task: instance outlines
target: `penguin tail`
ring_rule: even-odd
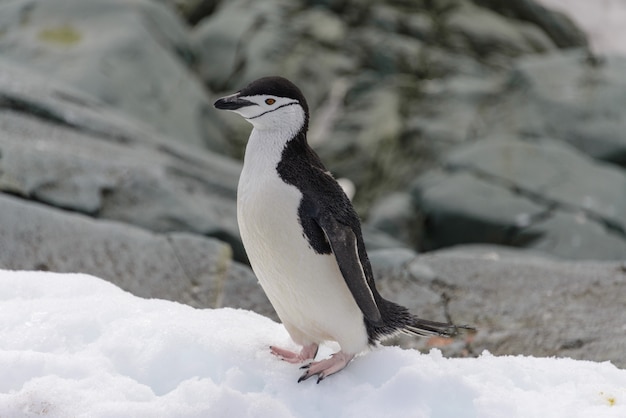
[[[444,323],[422,319],[412,315],[411,322],[400,331],[411,335],[424,336],[431,336],[454,337],[458,335],[462,331],[475,331],[475,328],[465,325],[458,325],[451,323]]]
[[[463,331],[475,333],[476,329],[467,325],[459,325],[422,319],[412,314],[404,307],[383,299],[379,305],[381,309],[382,320],[382,324],[375,324],[371,323],[366,320],[366,326],[371,343],[389,338],[400,333],[418,336],[431,336],[454,337]]]

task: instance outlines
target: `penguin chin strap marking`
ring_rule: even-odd
[[[258,115],[250,117],[243,117],[247,120],[250,120],[258,118],[268,113],[270,113],[282,108],[285,107],[298,104],[300,103],[297,101],[293,101],[295,102],[290,102],[282,105],[274,109],[268,110]]]

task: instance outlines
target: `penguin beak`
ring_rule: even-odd
[[[248,106],[254,105],[255,103],[249,101],[244,99],[240,98],[240,92],[223,97],[215,101],[214,105],[217,109],[228,110],[236,110],[243,107]]]

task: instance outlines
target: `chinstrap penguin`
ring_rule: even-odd
[[[309,363],[302,367],[305,371],[297,382],[318,376],[317,382],[341,370],[359,353],[380,341],[399,333],[452,336],[458,332],[459,326],[420,319],[403,307],[382,298],[377,290],[361,233],[360,221],[350,201],[307,142],[309,111],[307,103],[300,90],[287,79],[280,77],[267,77],[256,80],[235,94],[220,98],[213,104],[216,108],[236,112],[253,125],[246,149],[237,195],[237,215],[242,240],[254,272],[293,341],[303,347],[299,353],[272,346],[271,353],[290,363]],[[327,359],[314,361],[320,342],[336,341],[342,349]]]

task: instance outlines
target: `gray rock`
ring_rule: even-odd
[[[616,192],[626,189],[626,174],[611,166],[596,163],[565,144],[547,140],[534,143],[508,138],[494,138],[480,141],[457,150],[449,155],[446,161],[447,172],[431,172],[414,183],[413,193],[416,204],[424,219],[421,249],[432,249],[464,243],[493,243],[540,249],[559,256],[576,259],[617,259],[626,254],[626,193]]]
[[[260,2],[248,0],[235,0],[222,3],[214,14],[200,22],[192,35],[199,54],[199,72],[202,79],[215,91],[237,90],[247,83],[259,77],[277,73],[276,60],[280,61],[280,57],[294,45],[297,38],[289,25],[284,23],[289,21],[288,15],[298,7],[298,3],[284,0],[275,0]]]
[[[362,230],[364,241],[366,248],[371,250],[378,249],[394,249],[403,248],[407,246],[402,242],[390,235],[378,229],[369,226],[366,224],[362,224]]]
[[[376,83],[372,80],[363,80],[363,87],[356,83],[348,93],[349,98],[343,118],[337,122],[327,135],[330,140],[320,143],[316,149],[325,163],[336,176],[349,178],[355,184],[357,191],[355,203],[358,207],[360,202],[370,200],[379,190],[368,185],[376,184],[384,175],[389,166],[393,166],[393,154],[387,152],[399,139],[402,128],[402,122],[400,116],[400,96],[394,83]],[[384,162],[380,157],[387,157]]]
[[[588,42],[587,37],[579,27],[567,16],[560,12],[551,10],[545,7],[535,0],[474,0],[474,3],[495,11],[505,16],[514,18],[520,21],[529,23],[539,28],[560,48],[565,48],[588,47]]]
[[[488,9],[476,6],[469,2],[463,2],[461,7],[455,8],[447,17],[447,30],[451,33],[452,41],[456,47],[470,50],[482,57],[487,57],[494,54],[501,54],[514,56],[534,52],[545,52],[554,48],[552,41],[542,32],[528,25],[512,21],[497,13]]]
[[[454,148],[473,139],[482,125],[483,111],[496,92],[500,91],[502,78],[490,71],[483,69],[474,73],[452,75],[445,78],[425,81],[418,85],[410,82],[408,78],[396,78],[385,82],[382,87],[392,90],[397,96],[395,117],[397,121],[395,134],[383,140],[367,142],[358,139],[359,129],[367,129],[374,115],[367,116],[367,112],[375,110],[377,96],[372,93],[382,86],[379,81],[371,91],[365,87],[363,92],[358,92],[358,84],[351,89],[355,92],[354,104],[348,103],[345,109],[353,113],[347,120],[356,119],[354,124],[338,123],[331,135],[337,139],[319,148],[322,157],[330,162],[331,169],[351,178],[358,184],[355,203],[365,219],[371,219],[378,207],[384,207],[388,194],[405,187],[419,174],[438,166],[438,161]],[[402,233],[391,233],[408,245],[416,246],[421,232],[413,225],[420,220],[411,219],[406,225],[399,225],[395,229],[406,227]],[[383,106],[380,116],[382,120],[388,108]],[[410,210],[405,209],[403,214],[395,214],[404,217]],[[357,115],[365,121],[358,124]],[[376,138],[376,131],[371,131],[372,138]],[[370,172],[364,172],[364,167],[369,168]],[[356,107],[357,111],[352,111],[352,106]],[[348,148],[353,142],[357,143]]]
[[[235,262],[233,262],[230,267],[227,279],[223,281],[221,296],[216,306],[221,307],[228,307],[251,310],[279,322],[279,319],[275,311],[261,287],[256,277],[252,271],[248,266]]]
[[[87,3],[79,0],[49,0],[43,1],[16,1],[0,5],[0,25],[3,29],[0,43],[3,59],[17,62],[52,79],[57,79],[97,98],[101,101],[153,126],[159,131],[177,140],[223,152],[230,149],[220,128],[220,121],[210,109],[210,102],[201,85],[189,70],[194,53],[184,25],[170,9],[150,1],[93,0]]]
[[[539,219],[524,231],[527,235],[538,237],[526,246],[538,251],[565,258],[575,258],[571,256],[578,254],[578,259],[603,260],[618,260],[626,258],[626,240],[623,234],[616,232],[602,223],[588,218],[584,212],[572,213],[555,211],[549,214],[543,219]]]
[[[308,103],[312,109],[316,109],[316,113],[325,111],[333,85],[340,83],[345,79],[345,75],[356,70],[355,60],[342,51],[342,49],[326,47],[321,41],[315,42],[303,36],[302,40],[292,47],[289,53],[283,60],[279,67],[273,70],[276,74],[283,74],[299,85],[306,96]]]
[[[624,317],[615,313],[626,309],[626,292],[623,285],[626,275],[620,262],[564,262],[513,250],[495,247],[460,247],[455,249],[420,255],[415,262],[429,266],[439,277],[433,284],[447,299],[446,308],[449,316],[455,323],[468,323],[478,328],[478,334],[467,340],[464,349],[468,353],[480,354],[485,348],[495,355],[516,354],[543,356],[558,356],[597,361],[610,361],[618,367],[626,367],[626,340]],[[445,351],[459,349],[456,345],[440,347]],[[419,344],[425,348],[429,342],[420,340]]]
[[[430,250],[465,243],[490,243],[504,245],[525,244],[537,237],[538,233],[530,234],[525,230],[537,217],[543,215],[547,209],[505,187],[487,182],[467,173],[450,174],[430,172],[414,183],[414,193],[415,203],[423,217],[422,240],[419,245],[421,250]]]
[[[465,170],[487,177],[493,182],[501,182],[538,201],[543,201],[545,205],[557,205],[567,209],[579,210],[626,233],[626,173],[610,165],[597,163],[565,144],[545,139],[537,143],[497,138],[493,138],[477,142],[470,146],[457,150],[448,157],[446,163],[449,168],[455,170]]]
[[[415,217],[415,208],[410,194],[403,192],[395,192],[378,200],[368,213],[367,225],[380,230],[388,234],[401,242],[414,246],[418,243],[417,230],[417,223]]]
[[[414,74],[423,72],[423,44],[419,39],[406,35],[367,26],[350,32],[347,41],[347,46],[353,50],[361,66],[373,70],[380,76],[385,76],[401,74]]]
[[[407,264],[413,260],[417,255],[414,251],[406,248],[391,248],[387,249],[368,250],[368,255],[376,278],[379,277],[394,275],[405,269]]]
[[[173,144],[159,143],[154,140],[143,141],[141,136],[125,137],[129,142],[54,124],[47,120],[20,113],[4,111],[0,115],[0,190],[62,208],[104,218],[126,222],[159,232],[185,231],[218,237],[229,242],[235,250],[238,259],[245,260],[236,222],[235,192],[240,165],[227,158]]]
[[[7,269],[46,270],[60,272],[79,272],[92,274],[110,281],[124,289],[142,297],[170,299],[199,307],[215,307],[227,280],[238,278],[230,275],[231,265],[231,251],[228,245],[217,240],[184,233],[157,234],[125,224],[110,221],[94,220],[83,215],[75,214],[0,194],[0,268]]]
[[[435,41],[438,35],[435,22],[432,16],[428,14],[425,8],[415,2],[414,4],[408,3],[399,8],[384,2],[377,3],[373,1],[370,9],[368,25],[382,30],[388,32],[402,33],[411,37],[416,38],[421,41],[427,41],[431,42]]]
[[[622,75],[626,69],[626,57],[593,58],[585,51],[572,51],[541,57],[528,57],[517,60],[515,69],[511,72],[509,82],[493,105],[489,112],[485,112],[485,120],[482,135],[517,135],[531,137],[547,136],[565,141],[594,158],[626,166],[626,139],[623,134],[625,128],[626,88]]]
[[[293,26],[299,30],[301,35],[311,38],[315,42],[328,47],[337,47],[341,45],[347,35],[348,29],[346,23],[337,15],[325,8],[319,7],[315,7],[301,12],[293,22]]]
[[[214,13],[220,2],[220,0],[151,0],[156,1],[176,10],[190,25],[195,25],[200,21],[213,13]]]
[[[500,74],[484,69],[473,69],[469,74],[459,74],[439,79],[431,80],[424,84],[422,91],[424,98],[423,102],[409,103],[409,116],[407,122],[407,135],[424,143],[425,152],[437,158],[446,154],[449,150],[474,138],[481,129],[483,124],[483,113],[489,106],[494,96],[501,91],[504,79]],[[410,146],[412,142],[407,141],[405,147]]]
[[[436,275],[427,265],[415,263],[417,255],[414,251],[402,248],[368,251],[377,287],[382,296],[401,305],[409,307],[414,314],[418,314],[423,318],[446,322],[446,300],[433,283],[436,279]],[[387,344],[398,345],[409,347],[419,344],[419,339],[409,337],[405,338],[395,338],[387,342]]]

